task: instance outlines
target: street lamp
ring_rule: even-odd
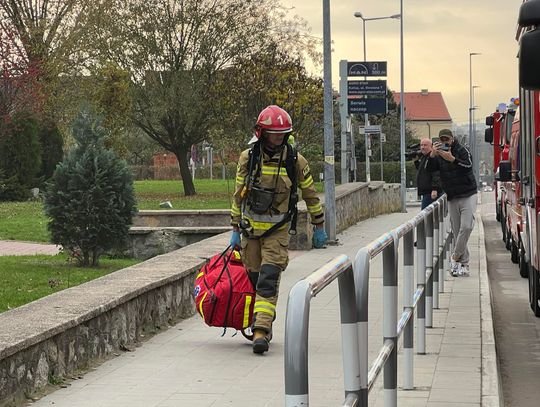
[[[375,17],[369,18],[365,18],[361,12],[355,12],[354,16],[362,19],[363,25],[363,44],[364,62],[368,61],[367,60],[366,39],[366,21],[370,21],[390,19],[400,19],[402,14],[396,14],[389,16]],[[365,132],[365,146],[366,168],[366,182],[370,182],[370,173],[369,144],[369,135]],[[365,126],[369,126],[369,115],[366,113],[364,116],[364,122]],[[382,159],[381,161],[381,169],[382,167]]]
[[[472,107],[471,111],[472,123],[473,147],[472,156],[473,164],[472,162],[473,169],[473,173],[478,186],[481,184],[479,178],[479,157],[480,157],[478,141],[476,135],[475,110],[479,108],[475,104],[475,97],[474,90],[481,87],[477,85],[472,85]]]
[[[403,0],[400,0],[400,77],[400,167],[401,171],[400,188],[402,212],[406,214],[406,178],[405,155],[405,124],[404,91],[404,51],[403,28]]]
[[[473,93],[474,89],[472,82],[472,57],[474,56],[481,55],[481,53],[471,52],[469,55],[469,62],[470,92],[469,120],[469,146],[472,151],[471,151],[473,159],[473,170],[478,163],[475,161],[476,141],[475,136],[473,133],[474,107]],[[475,173],[478,171],[472,171]],[[476,181],[478,182],[478,178]]]

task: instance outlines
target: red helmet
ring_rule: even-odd
[[[255,125],[255,136],[258,140],[264,132],[288,133],[292,131],[292,121],[290,115],[283,109],[276,105],[270,105],[261,111]]]

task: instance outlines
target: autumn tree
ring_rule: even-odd
[[[26,66],[39,69],[38,79],[43,95],[43,105],[49,120],[70,122],[73,117],[66,117],[66,108],[70,115],[79,108],[70,110],[74,100],[66,100],[66,83],[70,83],[70,78],[79,74],[95,65],[97,52],[94,46],[95,31],[97,26],[109,0],[46,0],[20,1],[0,1],[0,33],[11,33],[3,39],[11,49],[17,49],[16,61],[21,64],[21,58]]]
[[[305,151],[310,158],[317,154],[322,143],[323,113],[323,93],[322,80],[307,73],[304,62],[298,53],[289,53],[281,49],[279,43],[273,43],[258,53],[240,60],[221,77],[222,85],[229,91],[224,93],[221,112],[222,117],[217,123],[223,127],[221,145],[239,151],[247,147],[246,141],[251,137],[257,116],[262,109],[271,104],[276,104],[285,109],[291,116],[295,140],[304,155]]]
[[[258,52],[275,36],[281,33],[285,45],[295,34],[295,23],[279,14],[281,9],[277,0],[187,0],[179,2],[164,0],[111,0],[109,17],[114,23],[104,23],[107,30],[98,40],[107,45],[101,49],[108,49],[107,59],[114,61],[123,69],[129,70],[134,85],[133,114],[134,123],[149,137],[177,156],[185,195],[195,195],[195,190],[188,167],[188,157],[192,146],[209,138],[209,133],[220,116],[216,113],[221,109],[222,92],[231,90],[219,86],[220,76],[240,59]]]

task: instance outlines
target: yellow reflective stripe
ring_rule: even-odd
[[[204,275],[204,272],[200,272],[196,277],[196,279],[197,279]]]
[[[239,184],[244,184],[245,180],[245,177],[239,176],[237,176],[236,179],[236,183]]]
[[[231,205],[231,213],[233,216],[236,215],[240,215],[241,213],[240,209],[239,208],[236,204],[237,203],[233,201]]]
[[[320,202],[314,205],[307,205],[307,208],[310,213],[316,213],[322,211],[322,206]]]
[[[203,304],[206,297],[208,293],[209,292],[205,292],[199,304],[199,310],[200,314],[204,320]]]
[[[254,313],[261,312],[274,316],[275,314],[275,310],[276,306],[273,304],[269,302],[263,301],[255,301]]]
[[[304,189],[311,186],[314,182],[312,177],[311,174],[308,178],[303,181],[299,183],[300,188]]]
[[[244,310],[243,329],[249,326],[250,307],[252,299],[252,296],[246,296]]]
[[[264,166],[263,164],[262,170],[262,174],[265,175],[274,175],[278,174],[278,169],[277,167],[269,166]],[[279,168],[279,174],[282,175],[287,175],[287,172],[285,168]]]
[[[263,230],[267,230],[274,226],[277,222],[276,223],[255,221],[247,217],[245,217],[249,219],[251,225],[254,229]],[[287,223],[284,224],[284,225],[277,229],[280,230],[284,229],[287,225]]]

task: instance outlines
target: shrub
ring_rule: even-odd
[[[58,163],[62,162],[63,154],[63,138],[57,126],[52,123],[43,123],[39,131],[39,140],[41,147],[41,168],[38,176],[44,181],[45,181],[51,178]]]
[[[38,124],[34,117],[27,113],[16,113],[10,122],[4,124],[2,131],[3,135],[0,141],[0,166],[4,173],[5,180],[12,180],[8,183],[12,186],[3,190],[1,200],[26,200],[29,196],[29,189],[37,184],[36,177],[40,169],[41,163],[41,149],[38,137]]]
[[[0,168],[0,201],[22,201],[26,200],[29,196],[29,189],[19,183],[17,176],[12,176],[10,177],[6,176],[4,171]]]
[[[52,242],[63,246],[77,261],[82,266],[97,266],[101,255],[110,249],[120,249],[126,241],[133,214],[136,209],[132,175],[125,161],[118,159],[112,151],[106,149],[103,143],[106,133],[94,116],[84,110],[76,119],[73,126],[73,133],[76,144],[69,152],[63,162],[58,165],[47,187],[45,198],[45,212],[51,219],[48,225],[52,238]]]

